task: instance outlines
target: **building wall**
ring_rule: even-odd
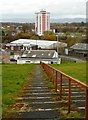
[[[35,45],[31,47],[29,46],[22,46],[24,45],[20,46],[14,46],[16,45],[12,46],[3,45],[3,47],[1,48],[8,50],[14,51],[27,50],[31,50],[29,49],[34,50],[38,49],[38,45]]]
[[[44,60],[40,59],[33,59],[35,60],[29,59],[30,60],[26,59],[25,60],[23,59],[19,59],[21,58],[17,59],[17,64],[32,64],[30,63],[40,64],[40,62],[43,62],[47,64],[61,64],[61,58],[58,58],[58,62],[56,58],[56,60],[48,60],[44,59],[46,60],[42,59]]]
[[[44,30],[45,31],[49,31],[50,29],[50,13],[49,13],[45,11],[41,11],[38,13],[36,13],[36,17],[35,26],[35,30],[36,32],[39,36],[43,35]]]
[[[15,51],[23,49],[23,46],[9,46],[5,45],[4,44],[3,49]]]
[[[84,50],[85,51],[81,50],[72,50],[68,52],[69,54],[69,56],[78,57],[76,58],[86,59],[88,57],[88,53],[86,49],[86,51]]]
[[[20,59],[22,60],[18,59],[17,62],[17,64],[29,64],[33,63],[36,64],[40,64],[40,60],[24,60]],[[51,61],[43,61],[45,60],[41,61],[47,64],[51,64]]]

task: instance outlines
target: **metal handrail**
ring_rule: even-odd
[[[58,85],[57,81],[58,77],[57,75],[59,72],[60,76],[60,96],[62,99],[62,78],[63,76],[67,78],[68,82],[68,113],[70,113],[71,99],[71,82],[75,82],[76,84],[81,86],[81,87],[85,89],[86,97],[85,112],[85,114],[86,120],[88,120],[88,85],[84,83],[83,83],[76,79],[68,75],[61,71],[56,69],[49,65],[42,62],[41,63],[41,64],[44,69],[49,77],[51,77],[53,85],[54,83],[55,85],[55,89],[57,92],[57,83]]]

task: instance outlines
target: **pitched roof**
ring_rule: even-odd
[[[77,43],[72,46],[70,48],[78,50],[88,50],[88,44],[84,43]]]
[[[25,51],[22,56],[23,59],[23,57],[32,58],[53,58],[55,51],[56,50],[32,50],[30,51]]]

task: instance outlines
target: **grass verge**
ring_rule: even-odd
[[[33,70],[34,66],[33,64],[22,65],[18,65],[14,64],[14,65],[9,64],[7,65],[2,65],[2,113],[4,113],[8,111],[9,113],[9,111],[8,107],[14,104],[15,101],[14,100],[18,94],[18,93],[22,87],[32,75]]]
[[[87,70],[86,66],[87,68],[87,63],[71,63],[67,64],[61,64],[59,65],[55,64],[54,66],[54,64],[51,66],[67,74],[72,77],[77,79],[84,83],[88,84],[88,78],[87,74]]]

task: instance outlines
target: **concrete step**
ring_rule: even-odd
[[[71,102],[78,107],[85,107],[85,101],[79,101],[81,102],[77,101],[73,101],[75,102]]]
[[[74,92],[73,93],[72,91],[71,96],[83,96],[84,97],[85,96],[84,93]],[[65,92],[64,95],[67,96],[68,96],[68,92]]]
[[[34,86],[30,87],[30,89],[48,89],[48,87],[42,86]]]
[[[31,98],[25,99],[17,99],[17,102],[28,102],[26,103],[31,102],[29,103],[34,102],[50,102],[51,101],[51,97],[46,98],[48,97],[44,98],[46,97],[42,98],[37,99],[39,98],[35,99],[37,98],[33,98],[29,99]]]
[[[32,94],[28,93],[27,94],[20,96],[22,97],[26,97],[30,98],[31,97],[36,97],[34,98],[38,97],[36,98],[41,97],[52,97],[56,95],[57,94],[53,94],[49,93],[43,94],[44,93],[39,94],[33,93],[35,94],[31,93]]]
[[[78,96],[71,96],[71,99],[74,100],[85,100],[85,96],[80,96],[82,95]]]
[[[83,91],[81,91],[77,89],[71,89],[71,92],[83,92],[86,93]],[[68,90],[69,89],[65,89],[63,90],[67,92]]]
[[[31,103],[32,110],[33,109],[40,109],[38,108],[43,109],[49,109],[58,108],[59,110],[60,105],[57,103],[42,103],[44,104],[36,103]]]
[[[26,118],[31,119],[32,120],[32,119],[36,120],[36,119],[40,120],[40,119],[44,120],[45,118],[45,120],[49,119],[53,120],[54,119],[59,120],[59,113],[55,110],[49,110],[48,112],[46,111],[36,111],[24,112],[20,113],[15,117],[18,118],[22,118],[22,119],[23,120],[23,118]]]
[[[29,94],[34,95],[56,95],[56,93],[45,92],[41,92],[37,91],[39,92],[35,91],[37,92],[25,93],[25,95],[31,95]]]
[[[49,90],[48,87],[28,87],[30,88],[25,88],[24,91],[27,90],[32,90],[30,91],[35,90],[41,90],[39,91],[44,90]]]
[[[27,93],[31,93],[29,94],[34,93],[43,93],[47,92],[45,93],[50,92],[47,88],[46,90],[36,90],[38,91],[34,90],[26,90],[22,92],[23,94]]]
[[[71,89],[77,89],[77,87],[75,86],[71,86]],[[62,86],[63,89],[68,89],[68,86]]]

